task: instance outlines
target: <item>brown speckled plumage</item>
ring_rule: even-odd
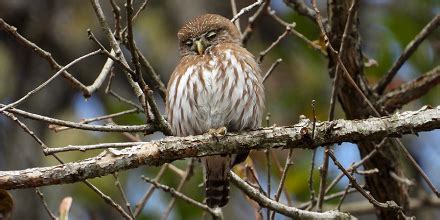
[[[252,54],[240,45],[240,35],[234,24],[227,19],[219,15],[207,14],[195,18],[184,25],[178,33],[180,48],[181,59],[174,71],[168,84],[166,109],[169,123],[175,136],[184,136],[204,134],[210,129],[226,127],[228,131],[239,131],[259,128],[264,108],[264,94],[260,69]],[[229,194],[228,172],[236,160],[228,155],[217,155],[203,158],[205,171],[206,201],[209,207],[222,207],[227,203]]]

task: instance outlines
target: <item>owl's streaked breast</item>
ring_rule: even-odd
[[[212,48],[203,56],[196,56],[184,57],[171,78],[168,91],[167,113],[174,135],[183,136],[201,134],[205,133],[211,128],[227,127],[228,130],[237,131],[245,129],[254,129],[259,127],[264,105],[264,94],[260,70],[253,57],[249,52],[242,48],[232,47],[227,44],[223,44]]]

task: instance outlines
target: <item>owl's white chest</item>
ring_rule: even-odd
[[[176,98],[170,107],[168,114],[169,119],[175,134],[182,136],[206,133],[211,128],[227,127],[236,130],[240,130],[246,127],[254,128],[259,126],[259,122],[262,112],[262,100],[257,99],[255,89],[262,91],[261,78],[248,62],[254,62],[252,57],[235,57],[230,49],[223,52],[206,62],[201,62],[187,68],[181,78],[171,85],[169,97],[175,92]]]

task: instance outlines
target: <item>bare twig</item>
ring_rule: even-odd
[[[327,219],[348,218],[350,215],[343,213],[334,211],[330,211],[321,213],[316,212],[312,212],[298,209],[294,207],[289,207],[268,198],[258,190],[248,184],[235,174],[236,173],[231,172],[229,174],[231,178],[231,182],[239,188],[251,198],[260,204],[260,206],[266,207],[276,212],[284,215],[290,217],[299,219],[303,218],[316,219]]]
[[[31,50],[44,59],[48,62],[51,68],[58,71],[64,67],[57,63],[50,53],[44,50],[18,33],[16,28],[8,24],[2,19],[0,17],[0,29],[2,29],[11,35],[15,40]],[[78,88],[82,92],[85,97],[91,96],[91,94],[88,90],[86,86],[84,85],[70,74],[70,73],[66,71],[62,71],[62,76],[70,83],[76,88]]]
[[[308,18],[314,22],[316,22],[315,17],[315,11],[306,5],[304,1],[302,0],[284,0],[284,2],[285,4],[293,9],[300,14]]]
[[[84,119],[80,119],[82,120],[78,123],[84,124],[87,124],[93,122],[103,120],[120,116],[139,112],[139,109],[135,108],[134,108],[132,109],[131,109],[115,113],[101,116],[90,118]],[[52,126],[51,129],[52,129],[56,132],[59,132],[64,130],[71,129],[68,127]]]
[[[321,53],[322,55],[327,56],[327,52],[324,50],[319,46],[310,40],[302,34],[296,30],[294,29],[296,24],[295,22],[289,23],[285,21],[275,14],[277,13],[269,7],[268,9],[269,11],[269,15],[276,21],[280,24],[285,27],[291,27],[291,33],[298,37],[306,43],[312,48]]]
[[[281,58],[280,58],[276,60],[271,66],[266,73],[263,78],[263,83],[264,83],[274,70],[282,60]]]
[[[384,109],[389,112],[393,112],[411,101],[421,97],[427,93],[433,88],[440,84],[440,64],[434,68],[426,73],[422,74],[419,78],[403,84],[397,88],[385,94],[380,98],[378,102],[378,106],[383,106],[383,110]]]
[[[341,191],[325,196],[323,200],[326,201],[331,200],[337,198],[339,198],[345,194],[345,190]],[[298,206],[296,207],[300,209],[305,209],[311,206],[312,202],[313,201],[310,201],[303,203]],[[347,193],[348,194],[358,192],[356,189],[352,188],[350,188]],[[365,187],[363,186],[362,186],[363,188]]]
[[[51,77],[43,83],[38,86],[34,89],[29,92],[24,96],[18,100],[14,102],[7,105],[3,106],[0,109],[0,113],[12,107],[14,107],[18,105],[22,102],[24,101],[32,95],[36,93],[46,86],[47,85],[62,73],[70,67],[75,64],[82,60],[94,55],[98,54],[101,50],[97,50],[89,53],[78,58],[74,60],[65,66],[63,67]]]
[[[371,151],[359,161],[358,161],[353,164],[348,168],[347,167],[347,171],[351,172],[352,170],[356,169],[363,164],[377,153],[380,151],[381,147],[382,147],[385,145],[387,138],[385,138]],[[327,187],[325,191],[325,194],[329,193],[332,188],[341,180],[344,175],[344,174],[342,171]]]
[[[40,121],[51,124],[55,124],[61,126],[70,127],[84,130],[88,130],[106,132],[139,132],[152,133],[156,131],[154,127],[150,124],[140,125],[94,125],[78,123],[67,121],[57,119],[28,112],[14,108],[12,108],[7,110],[7,111],[23,117],[31,119]],[[5,105],[0,104],[0,107],[5,106]]]
[[[384,77],[379,82],[374,89],[378,94],[382,94],[388,85],[397,73],[401,67],[406,61],[415,51],[418,47],[426,38],[430,34],[440,25],[440,15],[436,15],[415,37],[406,47],[405,49]]]
[[[236,0],[230,0],[231,6],[233,16],[234,18],[237,14],[237,11]],[[241,32],[240,21],[238,17],[234,22],[234,23],[241,34]]]
[[[401,210],[401,207],[397,205],[394,201],[388,201],[384,203],[382,203],[376,200],[358,184],[354,177],[338,162],[332,150],[328,149],[328,154],[333,161],[336,166],[347,176],[352,186],[358,190],[364,197],[374,205],[377,207],[385,209],[389,209],[397,211]]]
[[[280,182],[277,189],[274,199],[275,201],[279,201],[281,194],[281,192],[284,187],[285,182],[287,175],[287,173],[289,169],[293,163],[292,159],[293,153],[293,149],[289,150],[288,156],[287,156],[284,168],[281,175]],[[269,219],[274,219],[275,215],[275,212],[272,212]]]
[[[137,49],[137,52],[139,55],[141,65],[145,68],[147,72],[146,71],[147,76],[146,79],[149,85],[153,88],[157,90],[163,101],[165,101],[166,95],[166,87],[165,85],[160,78],[160,77],[154,69],[150,63],[144,55]]]
[[[153,185],[151,185],[139,201],[135,206],[134,214],[135,218],[137,218],[146,204],[149,199],[153,193],[156,187]],[[168,163],[167,163],[163,165],[153,180],[157,182],[160,181],[160,180],[165,172],[169,165]]]
[[[316,149],[314,149],[312,154],[310,171],[309,174],[309,184],[310,198],[311,204],[310,208],[314,207],[315,203],[315,193],[313,179],[313,175],[315,163]],[[316,116],[316,101],[314,100],[312,100],[312,115],[313,125],[312,134],[312,138],[313,140],[315,136]]]
[[[257,58],[257,62],[260,63],[262,62],[266,54],[281,42],[281,40],[285,38],[287,35],[291,33],[291,28],[290,26],[286,26],[286,28],[284,32],[266,49],[263,51],[259,53],[259,57]]]
[[[153,92],[146,86],[144,89],[144,93],[146,94],[146,98],[151,108],[151,110],[154,116],[154,121],[160,131],[161,131],[166,135],[172,135],[171,129],[169,124],[168,123],[160,113],[159,111],[156,103],[153,96]]]
[[[43,205],[43,206],[51,219],[53,220],[57,220],[58,219],[55,215],[50,209],[48,206],[47,202],[45,201],[43,193],[38,189],[40,188],[35,188],[35,191],[38,196],[38,197]]]
[[[257,0],[256,2],[248,6],[241,9],[231,20],[233,22],[234,22],[241,16],[247,13],[253,9],[254,8],[261,5],[266,1],[264,0]]]
[[[84,183],[91,189],[101,197],[105,202],[111,206],[117,211],[126,219],[130,220],[132,219],[131,216],[126,213],[121,206],[114,202],[111,198],[111,197],[105,194],[95,186],[88,181],[89,180],[84,180],[83,183]]]
[[[182,176],[180,181],[176,190],[176,192],[179,192],[181,190],[182,190],[184,184],[191,178],[193,174],[194,164],[194,159],[190,159],[188,162],[186,170],[184,176]],[[170,202],[167,208],[162,217],[163,220],[166,220],[171,212],[171,211],[174,206],[175,202],[175,198],[173,197]]]
[[[133,210],[132,212],[131,206],[128,200],[125,192],[123,188],[121,183],[120,182],[117,171],[116,173],[113,174],[113,176],[115,180],[115,185],[117,186],[118,190],[121,195],[122,198],[125,203],[126,207],[128,211],[128,213],[131,217],[131,218],[135,219],[134,215],[133,214]]]
[[[142,176],[142,179],[160,189],[171,194],[174,197],[181,199],[189,204],[208,212],[209,213],[214,217],[219,218],[221,217],[217,211],[210,208],[206,205],[202,203],[198,202],[175,190],[175,189],[159,183],[144,176]]]
[[[440,193],[434,185],[427,175],[423,170],[418,164],[417,162],[412,156],[400,140],[396,139],[392,139],[396,144],[404,153],[405,156],[412,164],[421,175],[422,177],[428,185],[431,190],[433,191],[436,196],[440,198]]]
[[[264,0],[263,4],[259,7],[255,13],[248,19],[248,24],[243,33],[241,39],[242,44],[245,45],[246,45],[252,34],[255,26],[255,22],[261,17],[263,11],[265,11],[269,5],[270,1],[271,0]]]
[[[100,5],[99,0],[90,0],[101,27],[110,44],[116,55],[116,56],[123,64],[128,66],[128,64],[122,52],[118,42],[116,40],[105,18],[104,12],[103,11]],[[141,88],[138,83],[134,80],[132,74],[129,73],[131,72],[124,71],[126,77],[128,82],[132,88],[142,107],[142,109],[146,110],[147,109],[143,92]]]
[[[266,193],[267,191],[267,196],[270,200],[271,196],[271,177],[272,179],[271,170],[271,161],[270,159],[271,149],[266,149],[265,152],[266,161],[267,173],[267,186]],[[267,209],[266,212],[267,219],[270,219],[270,215],[271,215],[270,209]]]

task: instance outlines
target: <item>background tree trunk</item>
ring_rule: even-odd
[[[407,187],[394,179],[390,174],[394,173],[399,176],[403,176],[402,167],[399,161],[400,155],[397,147],[388,140],[382,148],[381,153],[377,154],[364,164],[366,170],[375,168],[379,169],[379,173],[375,175],[369,175],[365,176],[367,187],[371,193],[378,201],[383,202],[393,200],[407,211],[408,205],[408,198]],[[359,22],[357,10],[355,11],[353,23],[347,34],[348,34],[345,44],[344,53],[340,54],[342,61],[353,79],[374,106],[378,98],[372,92],[364,75],[363,70],[363,57],[361,47],[361,41],[359,31]],[[361,96],[350,83],[344,79],[342,69],[343,68],[339,68],[340,79],[338,99],[348,119],[364,119],[375,115],[373,110],[367,105]],[[352,0],[328,0],[328,6],[329,30],[328,34],[331,45],[335,48],[339,48],[344,31],[349,10]],[[358,147],[362,158],[373,150],[378,143],[370,142],[359,142]],[[397,219],[396,211],[377,209],[376,213],[379,218],[384,219]],[[329,73],[331,77],[335,76],[337,61],[333,59],[329,55]]]

